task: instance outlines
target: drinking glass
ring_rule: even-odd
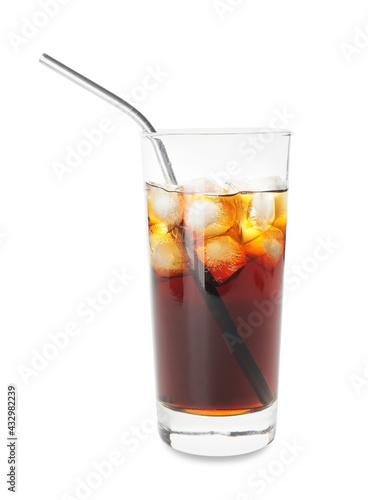
[[[149,247],[150,251],[158,424],[159,433],[164,442],[180,451],[202,455],[224,456],[247,453],[264,447],[274,439],[276,426],[282,293],[286,229],[290,131],[265,129],[209,129],[205,130],[168,130],[142,134],[142,151],[147,204]],[[177,185],[168,184],[156,155],[163,143],[176,176]]]

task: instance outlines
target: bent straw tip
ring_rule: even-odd
[[[42,64],[46,63],[49,58],[50,60],[50,56],[49,56],[45,53],[44,53],[40,56],[39,61]]]

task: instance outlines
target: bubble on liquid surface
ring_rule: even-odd
[[[275,191],[279,191],[286,190],[288,186],[288,182],[280,177],[278,176],[271,176],[267,177],[264,177],[248,179],[249,178],[239,179],[229,182],[229,186],[234,190],[235,189],[239,192],[258,192]]]
[[[190,194],[213,195],[219,195],[228,193],[228,189],[221,186],[215,182],[207,178],[197,178],[184,183],[181,189],[184,193]]]

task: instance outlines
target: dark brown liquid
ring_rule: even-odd
[[[271,404],[277,397],[278,364],[281,314],[281,298],[285,240],[287,191],[261,194],[241,192],[233,194],[202,194],[165,191],[159,187],[147,186],[153,298],[158,400],[173,408],[204,415],[230,415],[258,409]],[[241,343],[233,350],[227,334],[231,331],[232,338]]]
[[[159,281],[154,273],[152,277],[155,332],[156,366],[158,399],[164,403],[175,408],[200,414],[215,415],[234,414],[263,407],[256,394],[227,345],[221,332],[191,275],[181,276]],[[257,259],[248,262],[232,279],[217,288],[241,336],[259,367],[275,399],[277,395],[278,369],[281,311],[281,296],[284,259],[284,254],[271,272],[257,263]]]

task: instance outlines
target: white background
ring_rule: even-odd
[[[6,492],[6,388],[10,382],[18,386],[18,498],[43,500],[83,498],[76,485],[97,479],[94,463],[106,460],[118,451],[125,459],[84,498],[116,500],[122,498],[205,498],[231,500],[256,499],[363,498],[366,490],[368,389],[366,214],[368,41],[361,36],[354,41],[358,28],[368,29],[368,8],[365,0],[277,0],[185,0],[79,0],[63,1],[54,17],[47,17],[36,0],[1,3],[1,120],[0,249],[1,392],[0,403],[1,441],[1,496]],[[212,459],[181,454],[162,443],[153,427],[154,397],[153,361],[149,311],[148,274],[139,131],[135,123],[122,119],[103,102],[37,63],[44,51],[114,91],[128,97],[158,128],[267,126],[277,110],[293,115],[287,127],[296,133],[292,139],[287,258],[288,282],[285,286],[277,440],[264,450],[249,456]],[[114,271],[123,269],[130,278],[125,289],[88,324],[77,314],[77,307],[106,287]],[[83,139],[83,131],[98,127],[102,119],[110,119],[110,131],[75,168],[57,178],[54,162],[65,163],[67,147],[76,148]],[[19,374],[50,342],[49,333],[62,332],[73,319],[78,323],[80,333],[30,376]],[[279,460],[294,440],[299,450],[286,466]],[[163,74],[148,90],[143,85],[149,72],[158,68]],[[313,257],[321,242],[332,246],[323,262]],[[120,438],[131,439],[138,427],[139,437],[125,447]],[[268,478],[255,483],[264,470]]]

